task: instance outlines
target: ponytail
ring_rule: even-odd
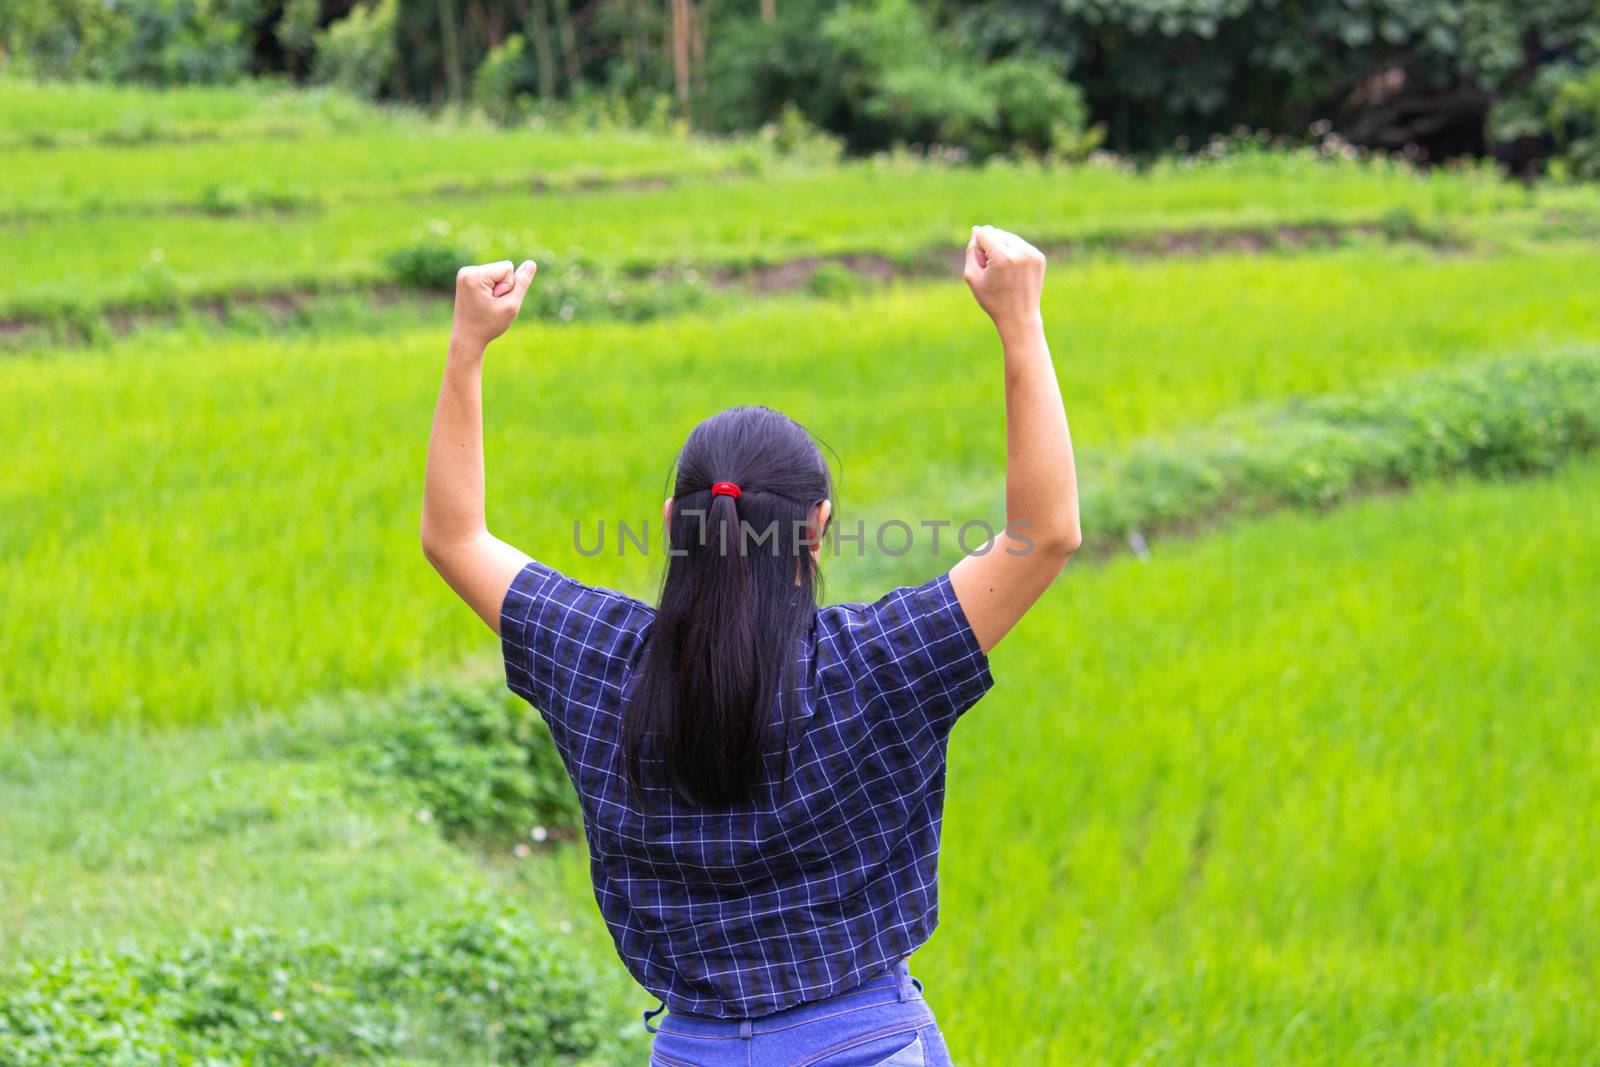
[[[826,466],[815,444],[797,423],[766,408],[735,408],[706,420],[692,432],[680,455],[668,529],[669,558],[660,600],[624,716],[624,751],[628,777],[637,792],[663,784],[694,805],[723,808],[748,798],[760,775],[776,726],[792,695],[796,645],[815,613],[818,577],[806,532],[814,507],[832,494]]]

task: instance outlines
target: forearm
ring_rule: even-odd
[[[427,457],[421,531],[423,545],[430,557],[486,534],[485,485],[482,433],[482,346],[451,339],[434,416]]]
[[[999,328],[1004,351],[1007,434],[1006,505],[1008,529],[1020,539],[1048,549],[1072,552],[1081,540],[1074,457],[1066,415],[1042,322],[1036,315]]]

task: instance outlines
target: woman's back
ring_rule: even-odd
[[[503,605],[501,630],[508,684],[544,714],[581,799],[597,900],[622,958],[638,981],[675,1011],[731,1018],[758,1016],[830,995],[888,971],[928,937],[937,921],[937,859],[943,802],[946,741],[952,724],[993,684],[984,656],[945,575],[919,587],[898,589],[871,605],[837,605],[818,609],[794,649],[793,699],[776,701],[760,774],[747,800],[720,809],[685,800],[649,765],[637,791],[624,771],[621,719],[655,611],[637,600],[575,582],[538,563],[529,563],[513,582]]]

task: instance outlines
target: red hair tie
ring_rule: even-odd
[[[714,484],[711,488],[711,496],[729,496],[736,500],[742,496],[742,491],[737,484],[727,481],[722,481]]]

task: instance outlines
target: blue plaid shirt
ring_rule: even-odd
[[[896,589],[872,604],[820,608],[799,648],[798,697],[787,731],[788,759],[775,746],[752,800],[726,812],[695,808],[661,785],[635,799],[628,785],[620,745],[624,697],[654,615],[652,607],[621,594],[580,584],[535,561],[517,575],[501,607],[502,640],[508,686],[541,711],[581,800],[596,898],[621,958],[637,981],[674,1011],[733,1018],[756,1017],[822,998],[888,971],[927,939],[937,924],[937,873],[948,735],[957,718],[993,686],[989,666],[945,575],[920,586]]]

